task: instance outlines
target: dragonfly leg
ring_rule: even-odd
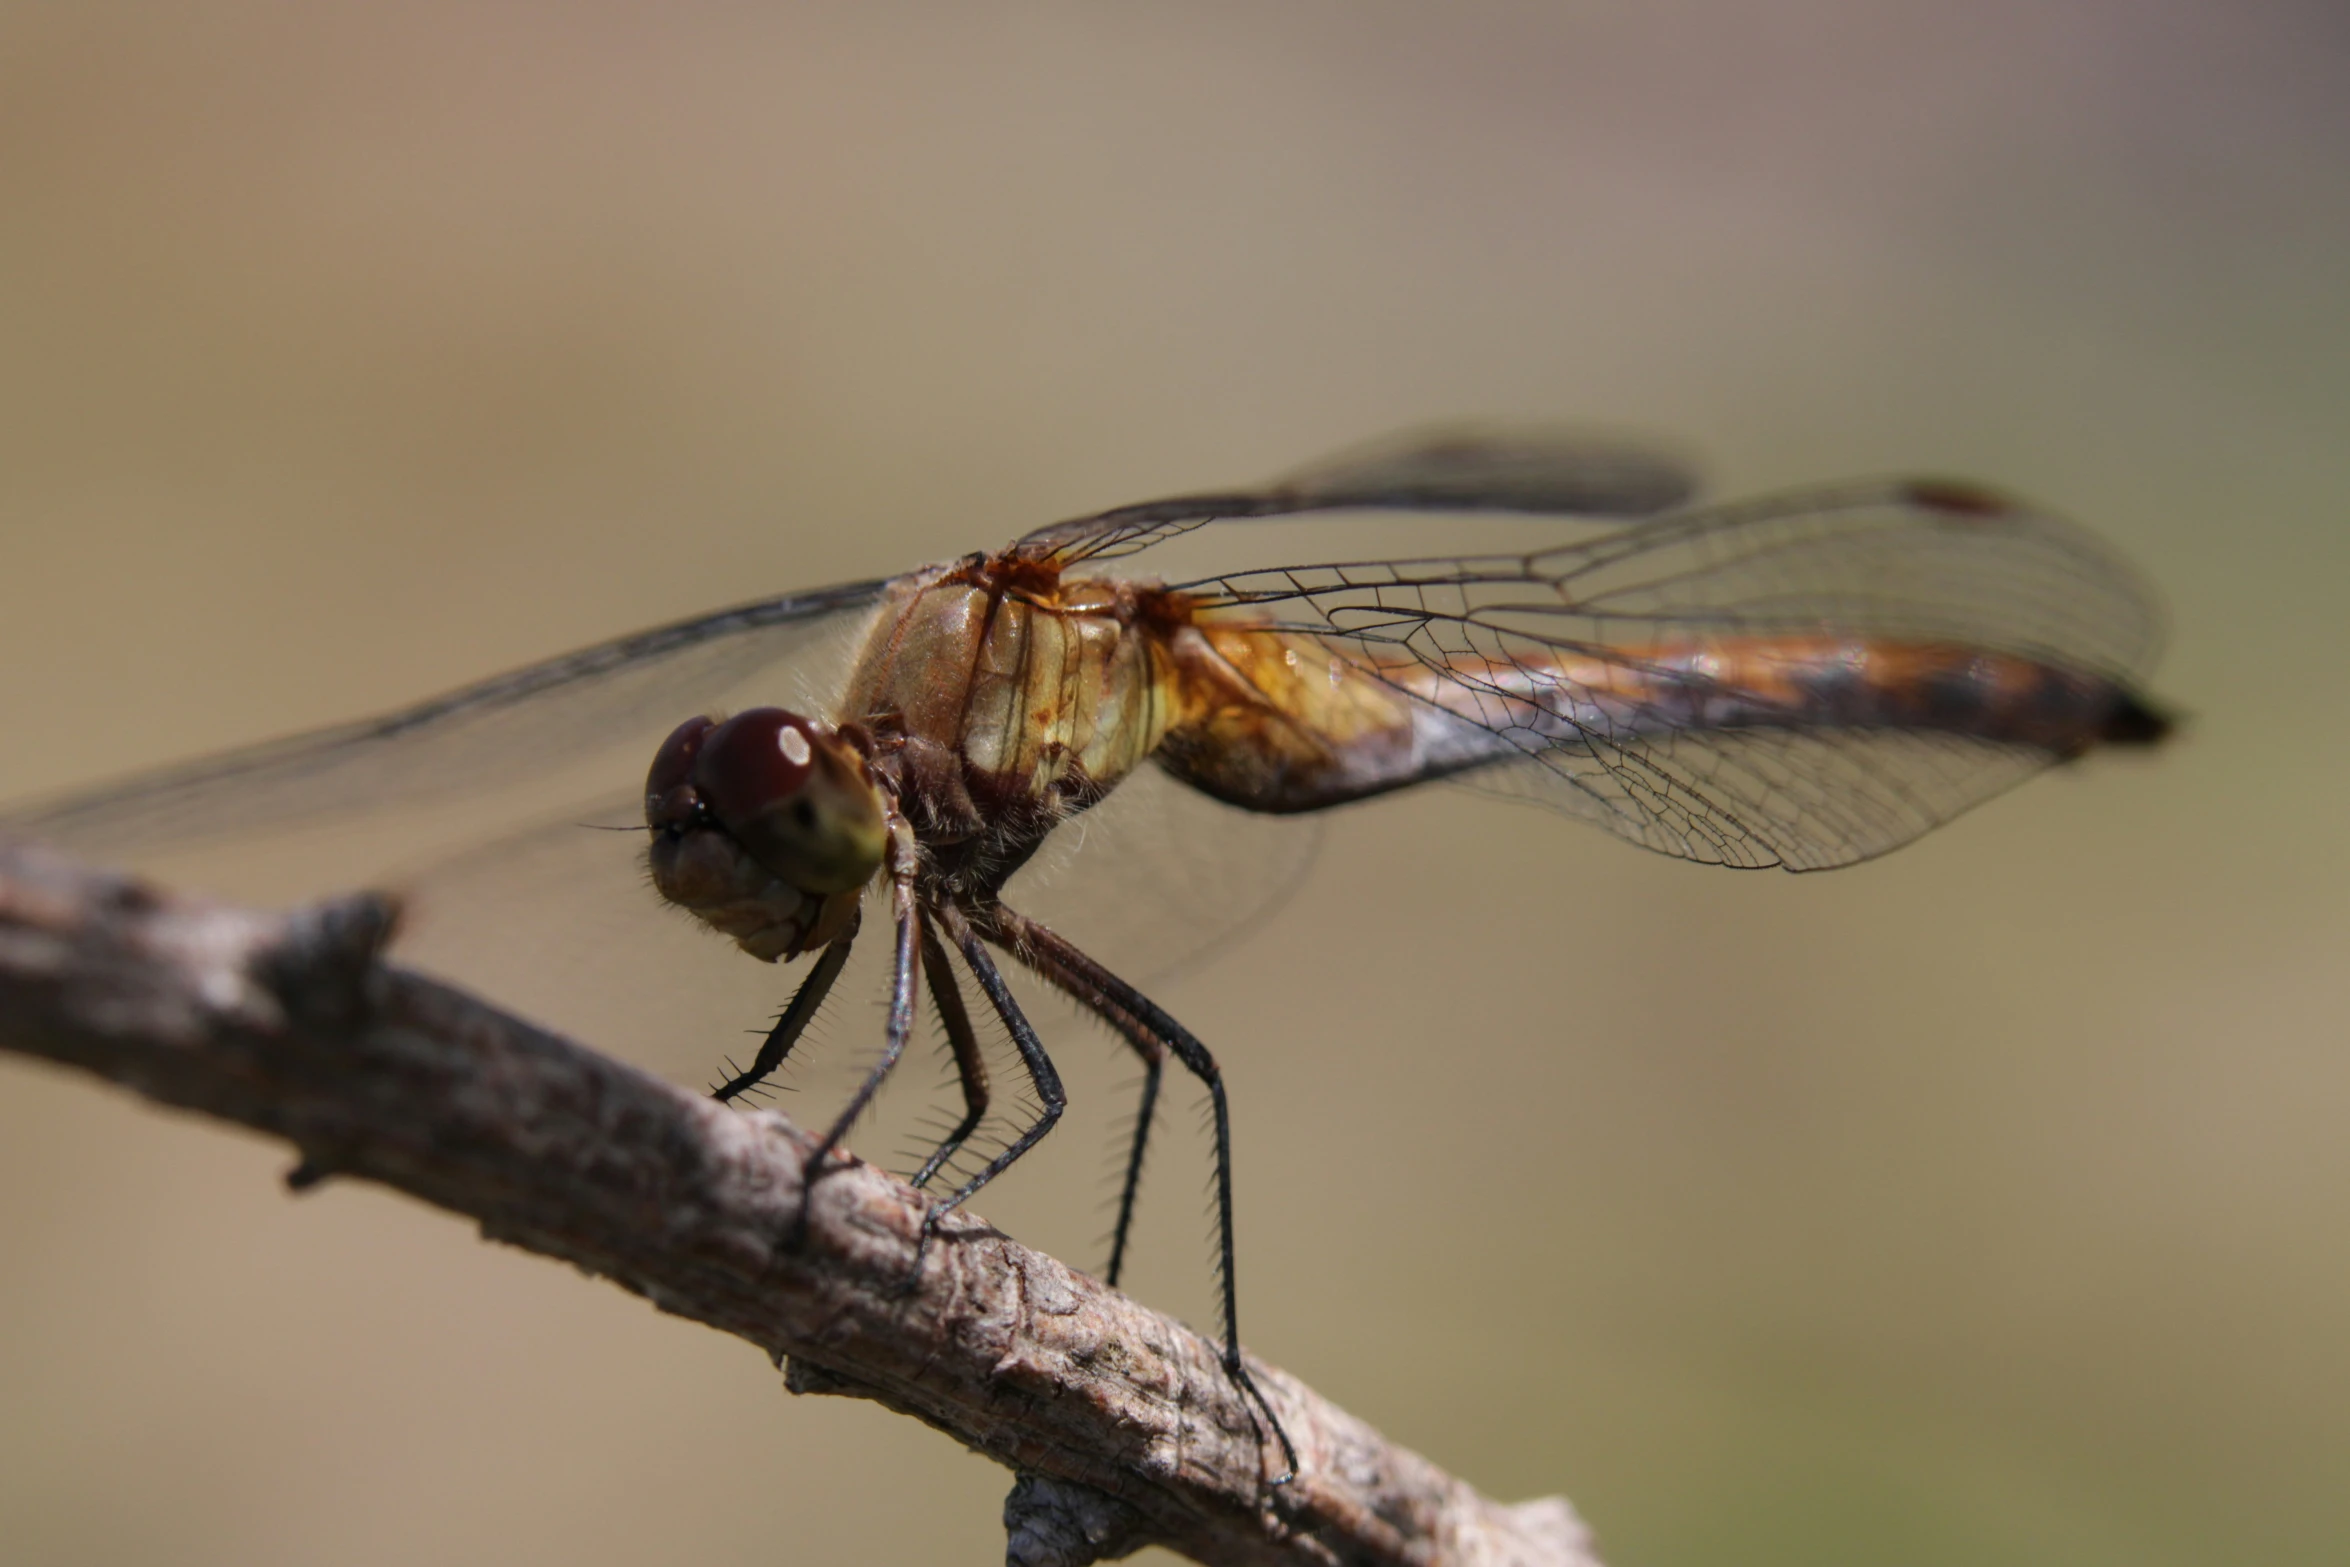
[[[988,1070],[946,951],[931,923],[925,921],[921,932],[923,972],[953,1053],[965,1104],[965,1115],[939,1144],[910,1182],[921,1189],[952,1159],[984,1118],[990,1102]]]
[[[721,1103],[730,1101],[760,1084],[780,1067],[805,1030],[829,992],[847,960],[858,925],[853,917],[845,931],[825,948],[762,1043],[753,1064],[711,1091]]]
[[[1058,1072],[963,911],[951,903],[941,903],[935,910],[991,1005],[1007,1027],[1038,1096],[1042,1114],[991,1161],[933,1208],[925,1220],[917,1249],[913,1276],[918,1279],[924,1254],[939,1221],[1007,1169],[1050,1132],[1065,1110],[1066,1099]]]
[[[1163,1051],[1169,1051],[1206,1086],[1211,1100],[1215,1145],[1220,1275],[1224,1324],[1223,1364],[1227,1374],[1249,1403],[1265,1415],[1281,1450],[1286,1470],[1272,1483],[1283,1486],[1295,1478],[1299,1459],[1287,1431],[1245,1367],[1237,1327],[1230,1128],[1227,1100],[1218,1066],[1205,1046],[1134,987],[1119,979],[1057,933],[998,904],[987,910],[988,934],[1057,986],[1124,1034],[1136,1029],[1149,1034]]]
[[[1143,1059],[1145,1073],[1123,1178],[1111,1251],[1104,1280],[1114,1289],[1120,1282],[1144,1165],[1147,1142],[1152,1129],[1166,1055],[1166,1047],[1142,1029],[1121,1029],[1121,1034]]]
[[[829,1160],[901,1058],[912,1031],[921,964],[923,921],[915,890],[916,856],[910,827],[899,818],[892,821],[889,863],[895,936],[890,995],[883,1051],[854,1095],[804,1163],[801,1204],[791,1233],[795,1239],[804,1234],[811,1195]]]

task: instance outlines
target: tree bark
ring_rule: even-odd
[[[1598,1567],[1582,1525],[1564,1500],[1496,1504],[1270,1366],[1249,1364],[1300,1450],[1301,1474],[1287,1487],[1268,1483],[1278,1465],[1205,1339],[968,1215],[950,1216],[913,1275],[926,1198],[879,1168],[842,1156],[809,1193],[805,1237],[790,1241],[812,1137],[776,1112],[728,1110],[378,958],[398,914],[390,899],[364,894],[284,915],[179,899],[29,846],[0,846],[0,1047],[93,1072],[157,1100],[281,1136],[300,1152],[288,1182],[302,1189],[334,1176],[372,1179],[477,1221],[485,1235],[601,1273],[667,1311],[723,1329],[769,1351],[794,1391],[868,1397],[938,1428],[1019,1475],[1005,1508],[1009,1563],[1075,1567],[1158,1543],[1206,1564],[1388,1563]]]

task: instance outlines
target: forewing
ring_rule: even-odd
[[[521,668],[400,710],[174,765],[13,809],[0,817],[0,828],[110,855],[236,837],[412,805],[524,782],[606,749],[637,745],[648,762],[661,735],[714,697],[819,645],[872,605],[886,584],[870,581],[762,601],[634,634]]]
[[[1015,546],[1022,554],[1071,562],[1128,555],[1211,522],[1275,517],[1336,510],[1507,512],[1541,515],[1648,516],[1685,501],[1696,487],[1691,469],[1677,458],[1620,438],[1554,429],[1512,430],[1450,427],[1416,431],[1334,456],[1259,487],[1184,496],[1127,506],[1035,530]]]
[[[609,830],[641,816],[641,794],[623,789],[561,807],[539,806],[520,827],[451,850],[440,844],[383,876],[406,908],[400,947],[402,959],[499,998],[501,1004],[685,1083],[708,1084],[725,1061],[748,1062],[760,1032],[796,988],[805,966],[757,964],[645,885],[645,833]],[[1009,904],[1063,932],[1116,973],[1147,986],[1202,964],[1261,926],[1303,879],[1321,837],[1319,819],[1252,815],[1206,798],[1145,767],[1097,806],[1063,824],[1006,889]],[[878,1041],[877,1010],[886,996],[886,904],[873,907],[856,956],[782,1085],[816,1090],[823,1115],[853,1085]],[[982,1007],[983,1039],[1003,1043]],[[1016,1058],[999,1063],[1007,1081],[1018,1081]],[[944,1104],[946,1096],[915,1096],[915,1103]]]
[[[517,824],[459,846],[436,841],[379,869],[378,880],[401,899],[400,959],[499,1000],[500,1005],[684,1083],[706,1086],[725,1058],[745,1059],[806,968],[759,963],[661,897],[647,884],[645,834],[642,822],[642,785],[622,787],[567,803],[541,802]],[[841,1002],[862,1004],[871,992],[842,989]]]
[[[1898,846],[2057,759],[2055,751],[1942,731],[1813,725],[1791,704],[1783,721],[1710,728],[1692,719],[1686,683],[1672,707],[1629,704],[1622,694],[1655,675],[1655,648],[1727,639],[1825,636],[1954,646],[2014,655],[2132,688],[2152,668],[2163,630],[2154,597],[2130,567],[2084,531],[1984,490],[1946,482],[1913,480],[1850,485],[1678,513],[1528,556],[1338,564],[1263,572],[1185,585],[1207,609],[1317,637],[1349,664],[1424,695],[1457,732],[1443,749],[1471,786],[1541,801],[1657,851],[1708,863],[1814,869],[1850,863]],[[1561,670],[1600,671],[1580,684]]]

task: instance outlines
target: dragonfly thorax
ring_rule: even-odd
[[[1038,563],[976,558],[905,578],[887,593],[854,662],[836,717],[871,738],[873,761],[909,819],[938,875],[973,892],[998,885],[1057,824],[1101,798],[1154,753],[1179,707],[1172,690],[1174,673],[1158,622],[1159,591],[1147,584],[1063,577]]]

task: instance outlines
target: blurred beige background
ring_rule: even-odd
[[[0,12],[0,727],[0,797],[361,712],[640,623],[990,545],[1035,522],[1169,490],[1249,478],[1392,426],[1446,416],[1591,419],[1688,442],[1728,491],[1907,467],[1993,478],[2091,522],[2163,584],[2177,628],[2159,690],[2194,715],[2173,752],[2043,780],[1887,861],[1822,878],[1691,869],[1537,814],[1444,791],[1343,815],[1306,890],[1247,948],[1161,993],[1225,1058],[1238,1112],[1244,1319],[1252,1347],[1500,1496],[1569,1493],[1619,1564],[2320,1564],[2350,1560],[2350,831],[2343,814],[2350,650],[2350,25],[2332,5],[2109,4],[874,6],[10,6]],[[993,1561],[1005,1473],[875,1409],[787,1397],[758,1353],[371,1189],[284,1195],[285,1152],[15,1059],[0,1070],[0,1559],[49,1564]],[[1059,1030],[1082,1113],[980,1206],[1026,1240],[1092,1263],[1124,1071],[1099,1036]],[[1176,1140],[1145,1206],[1138,1294],[1209,1322],[1199,1151]]]

